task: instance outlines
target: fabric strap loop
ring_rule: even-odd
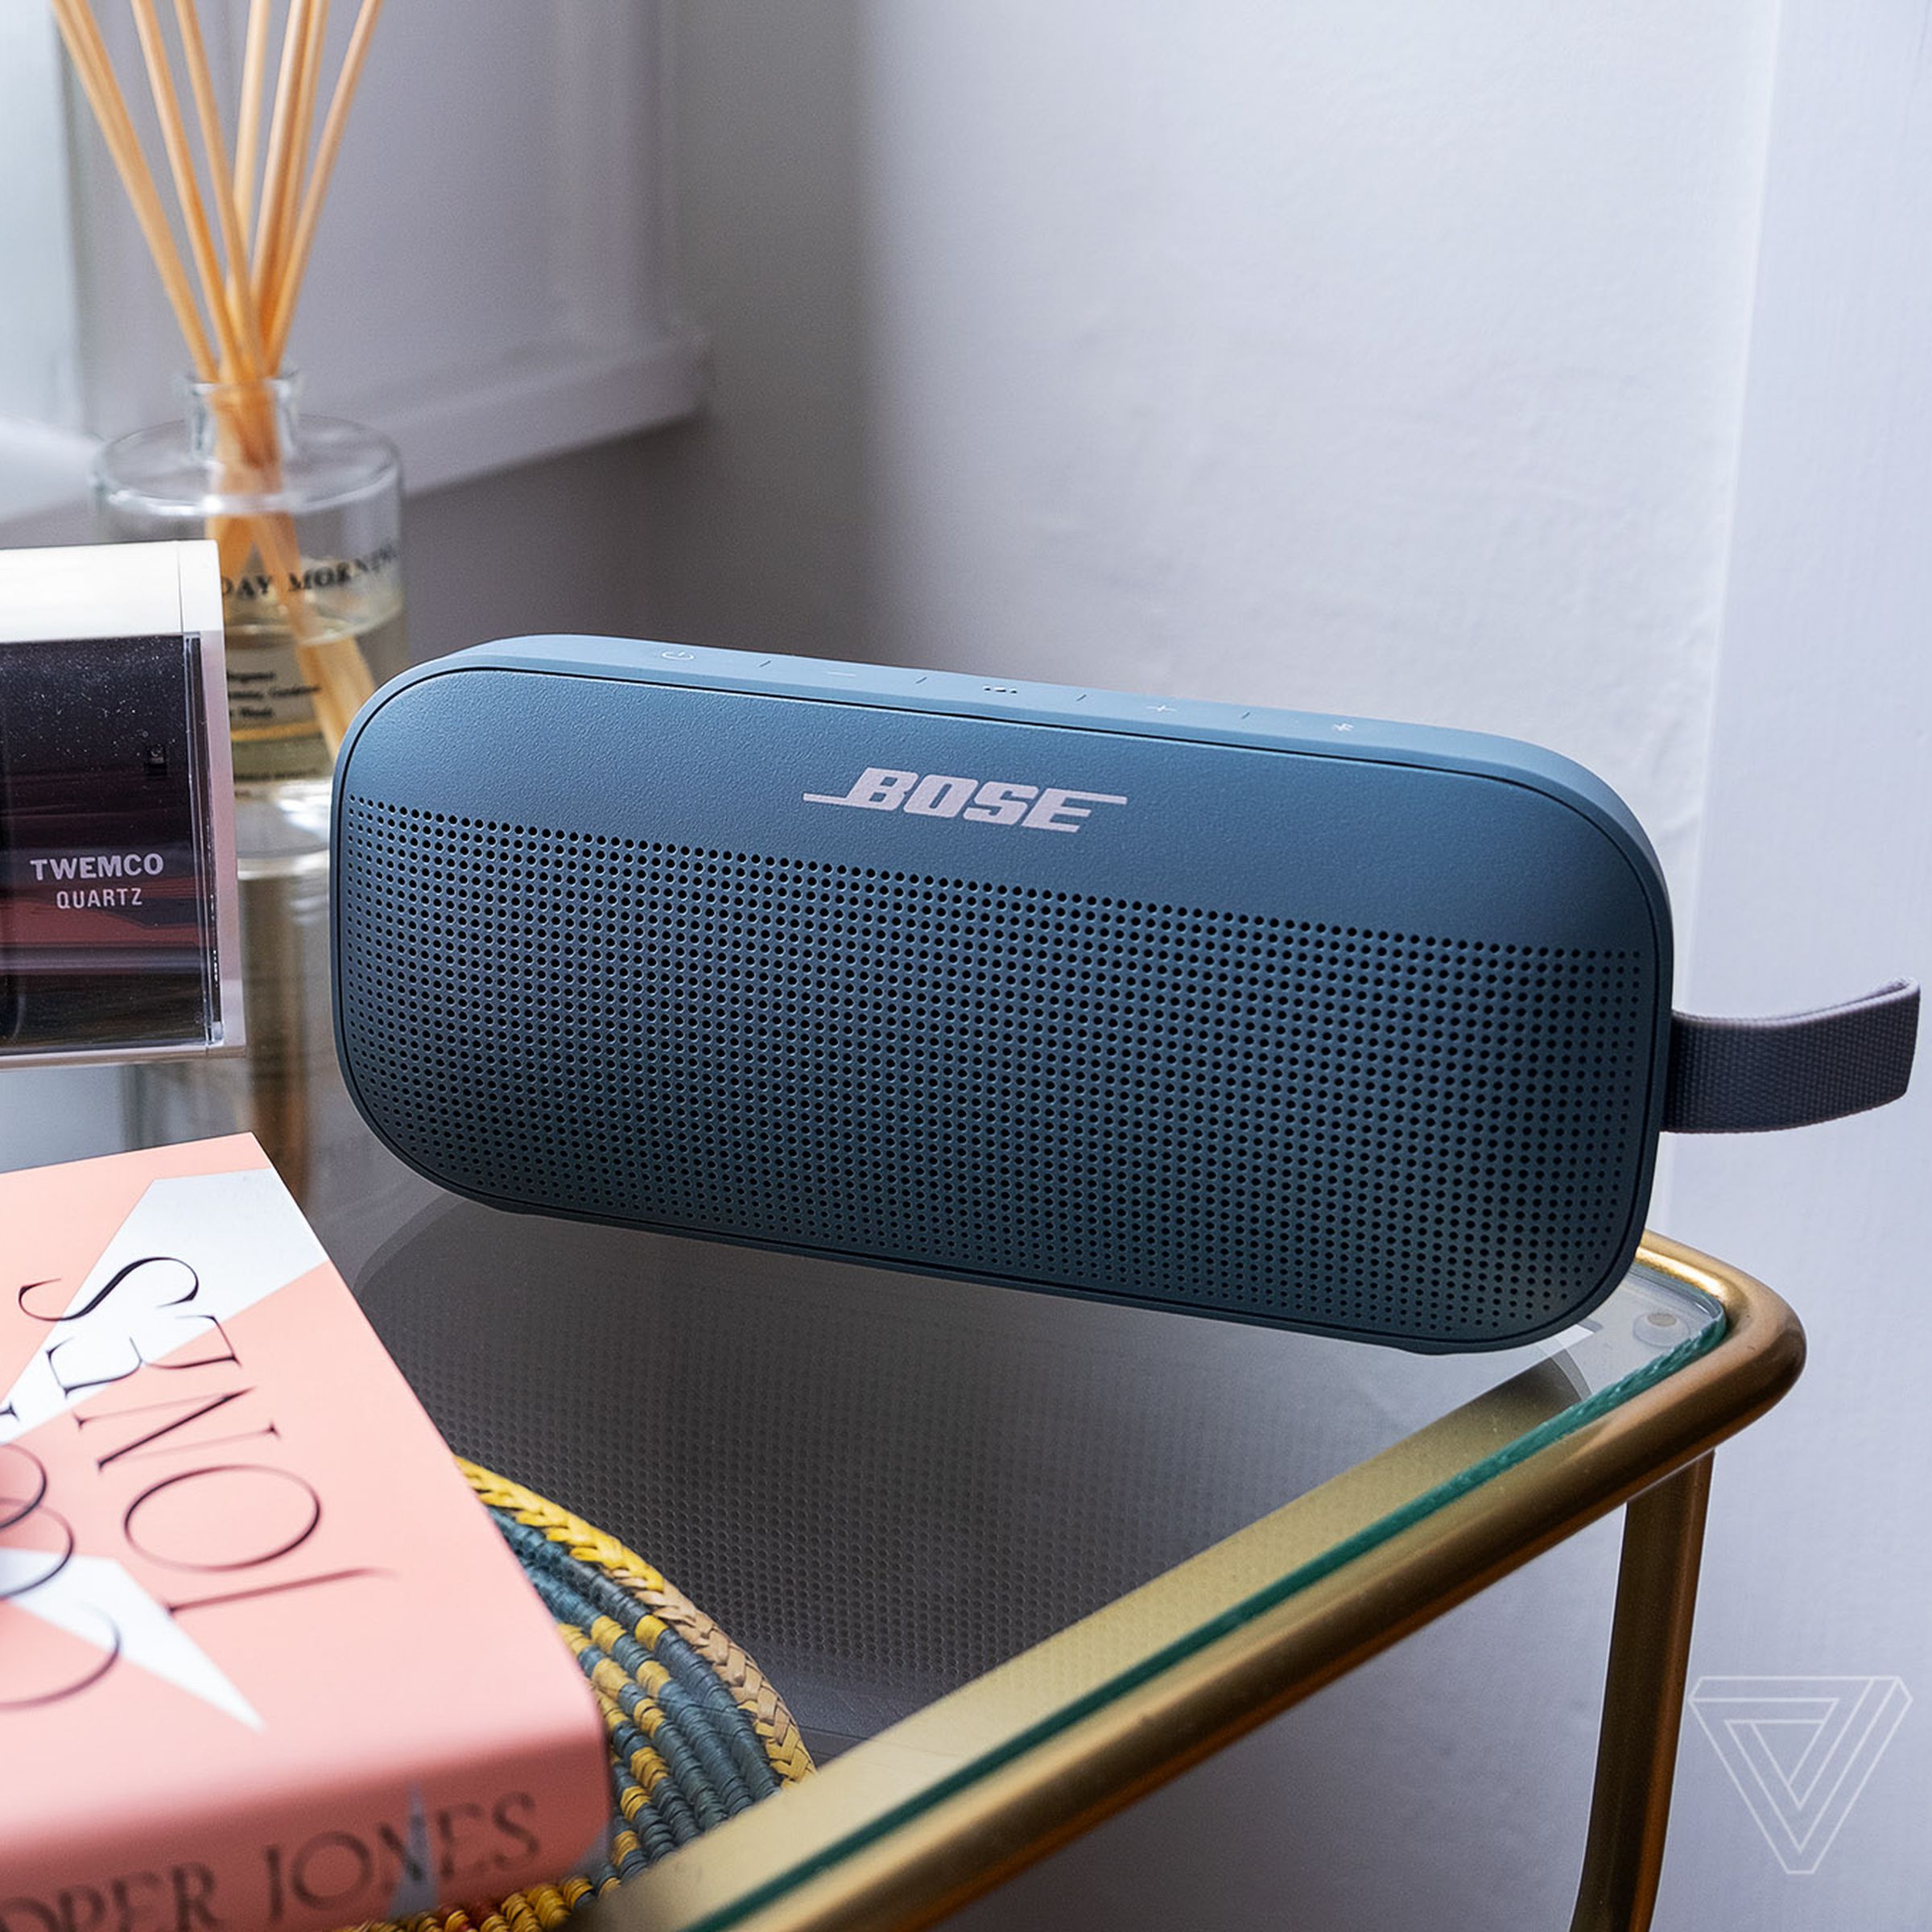
[[[1740,1019],[1674,1014],[1662,1127],[1676,1133],[1740,1133],[1782,1129],[1834,1120],[1884,1105],[1905,1094],[1913,1062],[1920,996],[1917,984],[1901,980],[1841,1005],[1784,1016]]]

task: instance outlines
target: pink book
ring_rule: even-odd
[[[256,1142],[244,1136],[0,1176],[0,1926],[6,1932],[317,1932],[476,1900],[564,1875],[600,1847],[611,1804],[602,1725],[591,1692],[534,1592]]]

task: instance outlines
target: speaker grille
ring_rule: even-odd
[[[1631,1238],[1653,1044],[1651,965],[1645,955],[1397,932],[473,819],[345,796],[338,882],[342,1047],[361,1103],[397,1146],[449,1186],[486,1198],[1234,1315],[1451,1344],[1516,1334],[1552,1323],[1600,1286]]]

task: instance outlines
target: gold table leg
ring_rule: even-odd
[[[1626,1513],[1593,1796],[1583,1866],[1571,1932],[1645,1932],[1651,1922],[1660,1876],[1677,1752],[1713,1456],[1708,1453],[1629,1502]]]
[[[1439,1505],[1429,1500],[1480,1461],[1567,1410],[1575,1389],[1542,1362],[837,1757],[815,1777],[749,1808],[585,1909],[584,1932],[900,1932],[929,1924],[1620,1505],[1628,1510],[1589,1847],[1572,1932],[1640,1932],[1653,1908],[1679,1723],[1711,1449],[1772,1407],[1801,1373],[1803,1331],[1790,1309],[1761,1283],[1653,1235],[1639,1255],[1644,1265],[1721,1303],[1726,1331],[1702,1356]],[[1319,1576],[1301,1571],[1401,1516],[1413,1519]]]

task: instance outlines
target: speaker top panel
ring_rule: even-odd
[[[1561,1328],[1613,1286],[1634,1248],[1651,1175],[1670,999],[1670,918],[1654,857],[1629,812],[1600,781],[1550,753],[1470,734],[923,672],[617,641],[552,638],[493,646],[422,667],[379,692],[352,729],[338,771],[336,820],[338,1034],[350,1088],[378,1133],[435,1179],[499,1203],[1434,1347],[1499,1345]]]

